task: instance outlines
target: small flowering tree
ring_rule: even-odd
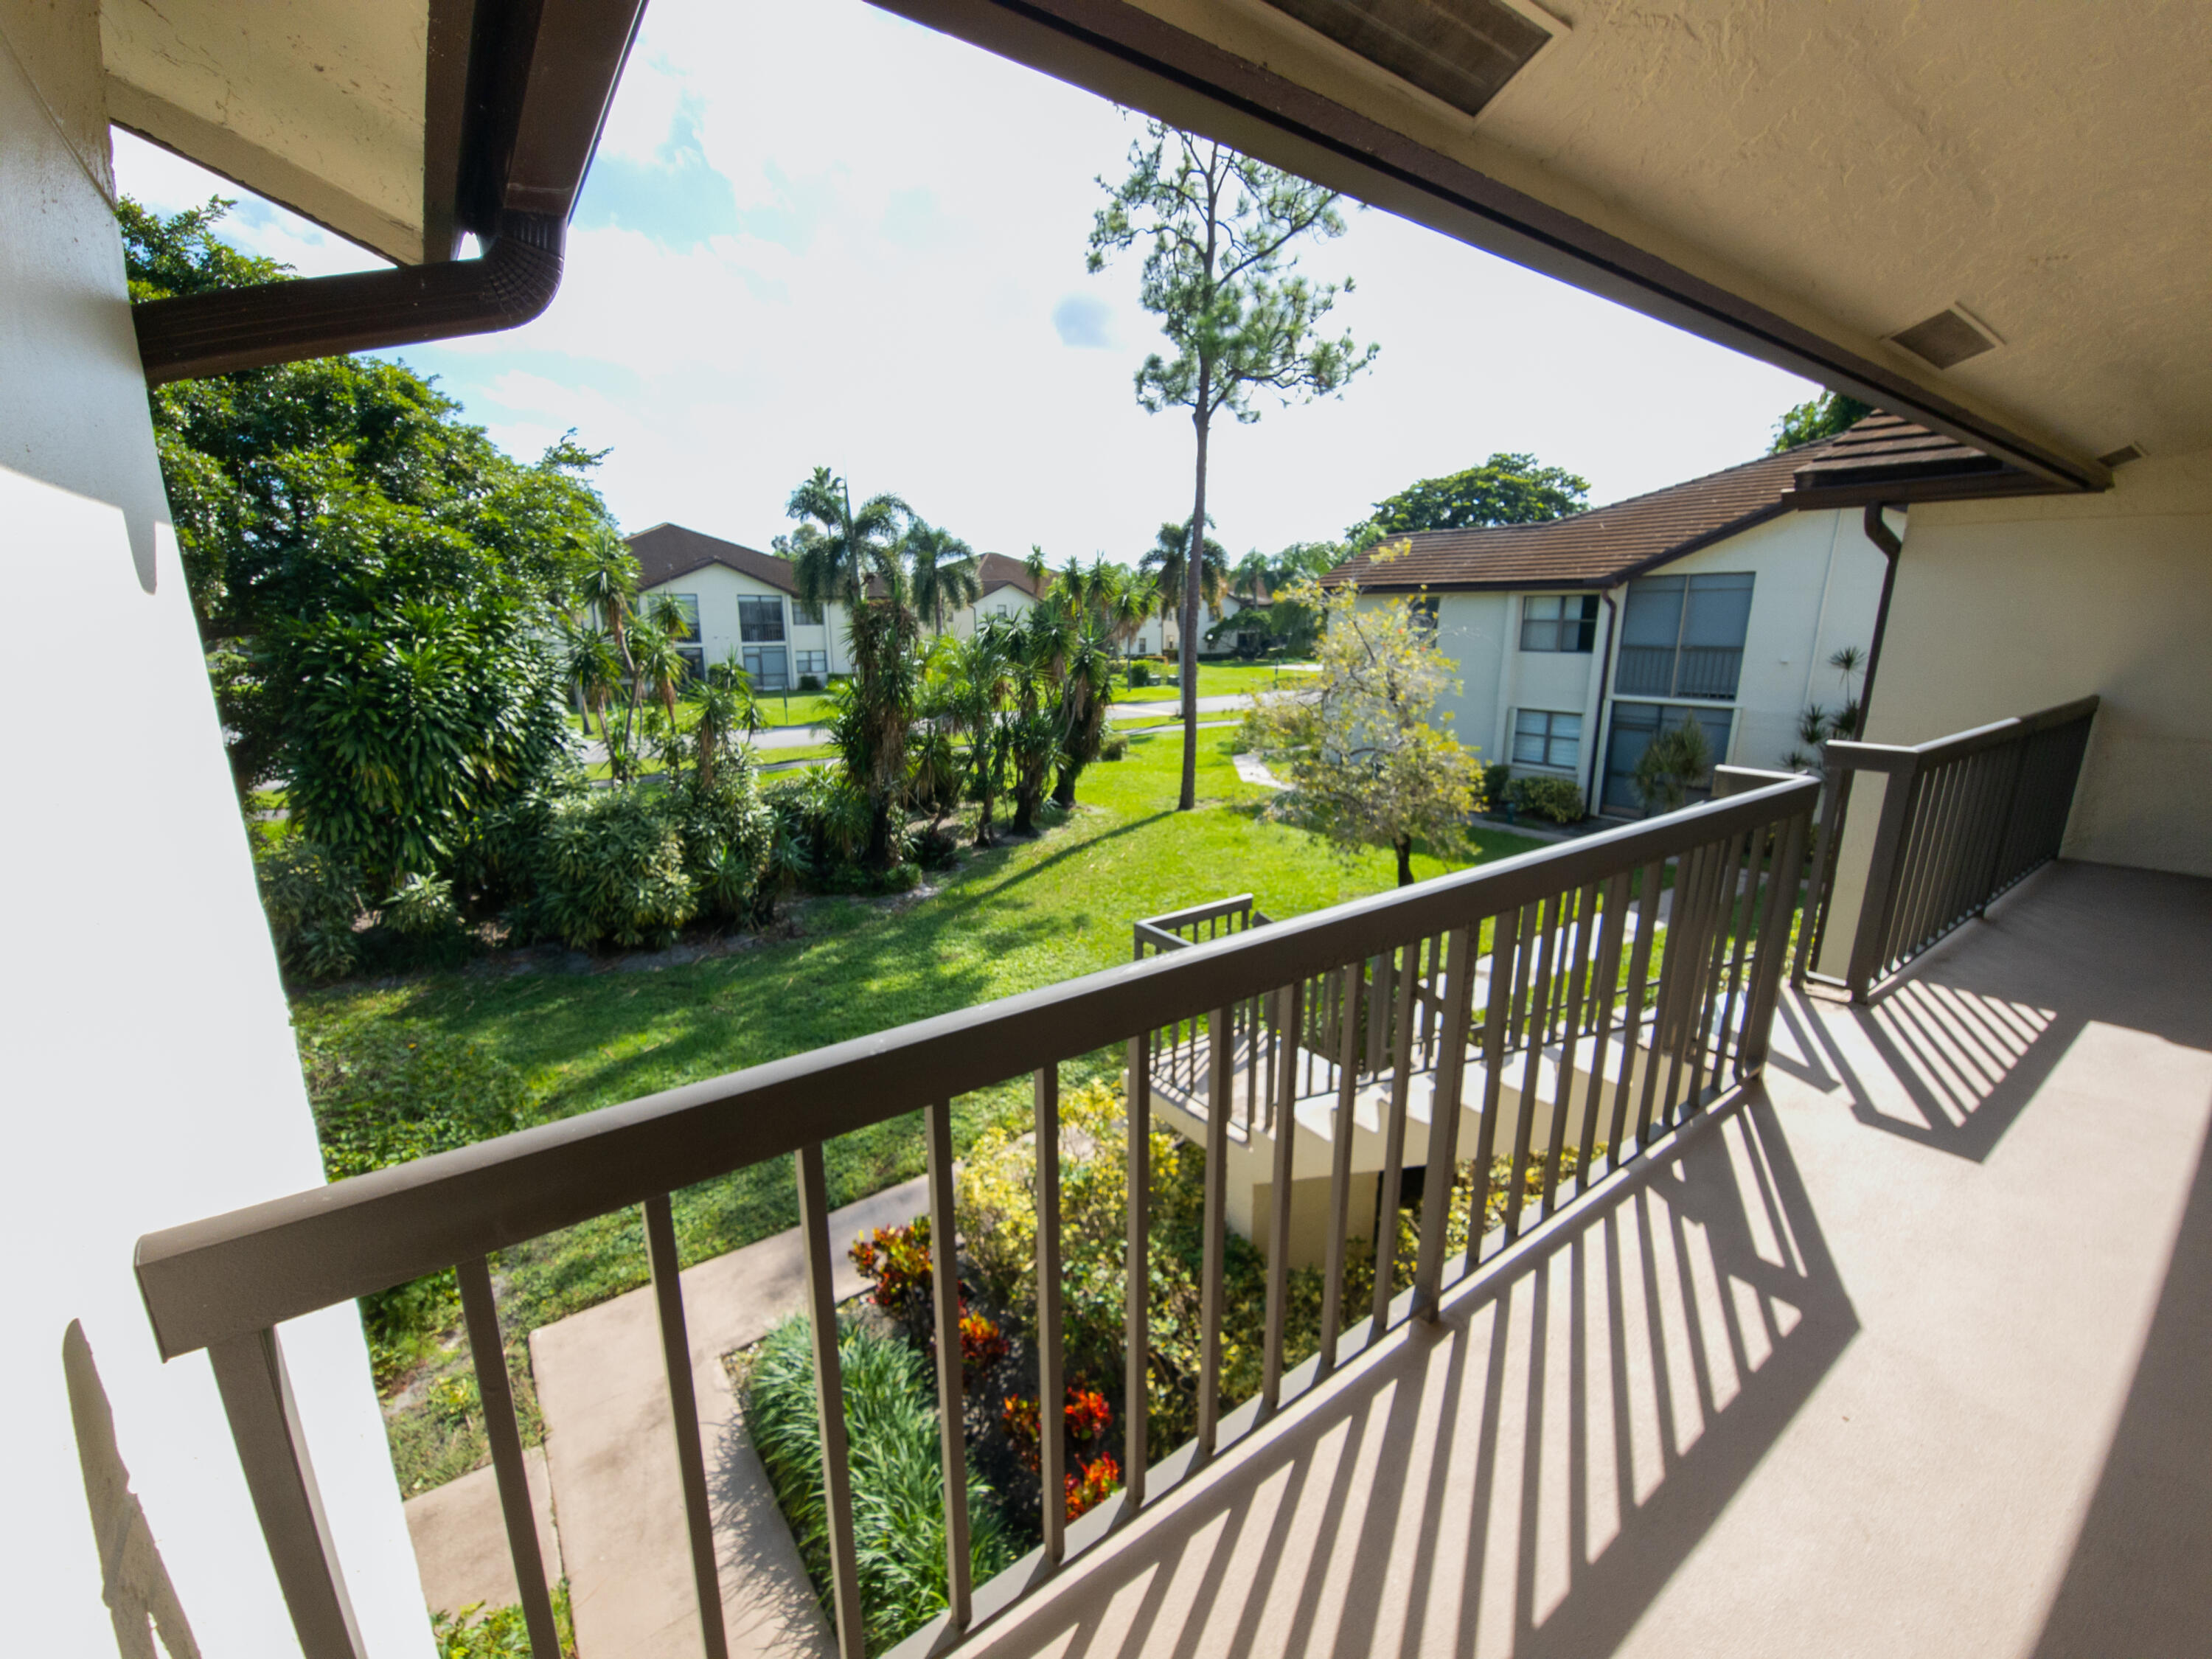
[[[1362,847],[1383,846],[1395,852],[1399,885],[1412,884],[1411,850],[1416,839],[1443,855],[1465,848],[1465,821],[1483,806],[1481,774],[1474,754],[1444,731],[1435,705],[1443,691],[1460,688],[1450,661],[1435,644],[1432,615],[1412,599],[1365,599],[1353,585],[1327,592],[1308,580],[1285,595],[1322,618],[1316,696],[1267,700],[1246,716],[1245,740],[1286,775],[1291,787],[1271,804],[1269,812],[1327,835],[1349,856]]]

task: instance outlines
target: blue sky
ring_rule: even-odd
[[[1133,401],[1132,374],[1158,337],[1137,303],[1134,254],[1095,277],[1084,266],[1099,174],[1117,179],[1142,123],[1109,103],[852,0],[653,0],[574,220],[567,276],[549,313],[517,331],[394,353],[431,375],[511,452],[531,456],[566,429],[608,454],[599,483],[626,530],[672,520],[760,547],[783,529],[790,489],[819,463],[848,477],[857,494],[890,489],[982,549],[1133,559],[1190,502],[1193,438],[1187,416],[1146,416]],[[1601,503],[1746,460],[1765,450],[1775,417],[1815,387],[1377,211],[1354,209],[1346,236],[1304,254],[1310,276],[1356,281],[1335,316],[1382,355],[1342,398],[1217,431],[1210,495],[1218,534],[1234,552],[1339,535],[1382,495],[1509,449],[1589,477]],[[226,228],[240,244],[318,274],[372,264],[361,252],[265,203],[244,202]],[[122,189],[165,210],[237,188],[118,132],[116,169]]]

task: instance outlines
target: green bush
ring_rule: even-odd
[[[437,1659],[532,1659],[524,1610],[518,1605],[486,1610],[478,1603],[453,1614],[438,1611],[430,1616]],[[552,1601],[556,1632],[562,1659],[575,1659],[575,1643],[567,1580],[563,1577],[555,1588]]]
[[[1510,781],[1506,796],[1520,813],[1563,824],[1577,823],[1588,815],[1582,793],[1571,780],[1541,776],[1522,776]]]
[[[536,931],[558,937],[574,949],[586,949],[607,940],[623,947],[670,944],[698,906],[686,864],[684,840],[678,817],[660,793],[634,786],[571,796],[553,803],[536,856],[536,890],[529,907]]]
[[[1510,798],[1510,769],[1503,763],[1485,764],[1481,769],[1482,810],[1494,812],[1501,809]]]
[[[1118,762],[1125,758],[1128,747],[1128,738],[1124,734],[1116,733],[1103,739],[1100,746],[1099,757],[1102,761]]]
[[[1128,672],[1128,684],[1133,689],[1150,686],[1153,682],[1152,670],[1148,664],[1140,661],[1130,663]]]
[[[945,1608],[946,1563],[939,1414],[927,1360],[901,1340],[846,1321],[839,1325],[839,1348],[848,1440],[860,1592],[868,1651],[882,1653]],[[744,1385],[747,1425],[827,1614],[834,1613],[811,1332],[804,1316],[793,1316],[772,1329],[753,1358]],[[973,1572],[979,1584],[1012,1564],[1017,1555],[990,1489],[971,1474],[969,1488]]]
[[[257,860],[256,871],[262,902],[281,963],[287,970],[313,978],[335,978],[350,971],[360,963],[362,951],[356,925],[364,909],[362,874],[350,860],[303,836],[294,835],[277,843]]]

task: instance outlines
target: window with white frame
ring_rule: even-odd
[[[1578,766],[1582,716],[1578,714],[1522,708],[1516,713],[1511,758],[1517,763],[1571,770]]]
[[[823,625],[823,611],[820,605],[810,605],[795,599],[791,602],[793,625],[799,627],[818,627]]]
[[[826,678],[828,672],[828,654],[826,651],[802,649],[795,652],[795,672],[801,676],[811,675],[818,678]]]
[[[1528,595],[1523,599],[1520,648],[1524,652],[1590,653],[1594,647],[1599,599],[1593,595]]]

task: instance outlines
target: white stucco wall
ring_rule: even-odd
[[[2212,877],[2212,452],[2140,460],[2118,471],[2112,490],[2100,495],[1921,505],[1913,509],[1899,573],[1868,735],[1875,742],[1912,744],[2095,693],[2102,699],[2064,849],[2069,857]]]
[[[830,673],[848,673],[851,669],[849,644],[842,605],[825,605],[822,624],[801,627],[796,623],[794,604],[786,592],[766,581],[720,564],[709,564],[645,590],[648,593],[690,594],[698,601],[702,640],[708,665],[717,665],[742,652],[738,602],[740,598],[773,598],[783,603],[787,652],[818,651],[827,653]],[[791,681],[795,688],[798,670],[793,666]]]
[[[102,1565],[123,1559],[128,1509],[92,1514],[64,1369],[65,1333],[81,1325],[98,1378],[76,1364],[81,1401],[105,1395],[120,1455],[200,1653],[260,1656],[298,1651],[204,1354],[161,1363],[131,1269],[140,1233],[319,1184],[320,1160],[157,469],[112,211],[96,8],[88,0],[36,5],[0,3],[0,542],[12,595],[27,614],[100,618],[105,671],[88,676],[76,629],[21,629],[4,660],[19,702],[44,708],[65,683],[72,728],[100,733],[98,761],[54,771],[22,755],[0,840],[10,870],[8,990],[0,1011],[9,1174],[0,1242],[13,1265],[6,1326],[8,1646],[27,1654],[115,1653]],[[356,1313],[349,1304],[286,1326],[283,1334],[313,1460],[366,1637],[378,1655],[430,1655],[428,1625]]]
[[[1862,535],[1856,513],[1788,514],[1662,568],[1665,574],[1749,573],[1755,580],[1736,697],[1728,702],[1698,700],[1696,707],[1731,711],[1729,763],[1776,768],[1800,744],[1798,721],[1808,702],[1833,710],[1844,698],[1841,680],[1827,659],[1841,646],[1869,647],[1884,571],[1884,559]],[[1438,701],[1455,735],[1488,763],[1505,763],[1519,772],[1567,774],[1511,760],[1512,731],[1522,709],[1581,714],[1583,737],[1575,780],[1595,805],[1601,761],[1598,701],[1601,669],[1609,702],[1619,702],[1617,653],[1626,586],[1612,591],[1613,611],[1601,607],[1590,653],[1526,651],[1520,647],[1524,593],[1444,592],[1437,594],[1438,644],[1458,665],[1461,686]]]

